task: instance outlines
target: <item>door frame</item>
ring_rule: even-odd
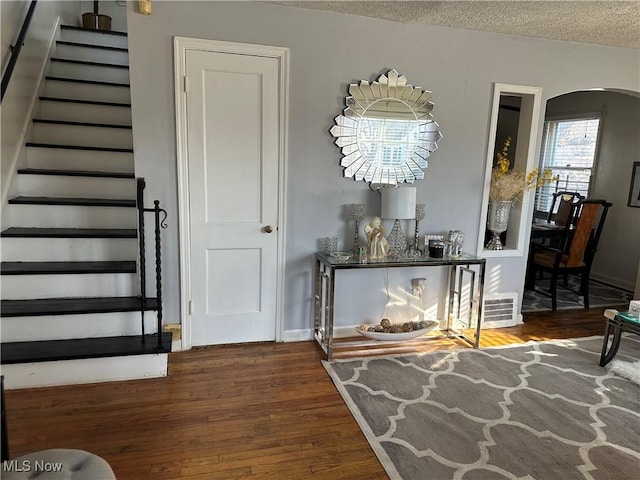
[[[279,66],[279,137],[278,176],[277,260],[275,342],[282,342],[283,330],[284,290],[284,267],[286,203],[286,179],[289,95],[289,49],[285,47],[277,47],[174,36],[174,84],[176,119],[176,145],[177,155],[179,228],[180,250],[180,305],[182,334],[181,339],[181,348],[186,351],[192,347],[191,284],[191,271],[190,267],[191,251],[188,161],[186,95],[186,55],[188,50],[196,50],[209,52],[258,56],[278,59]]]

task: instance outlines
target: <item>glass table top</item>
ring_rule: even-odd
[[[344,267],[357,267],[361,268],[372,267],[397,266],[416,266],[439,265],[444,265],[467,264],[471,263],[476,264],[485,263],[486,259],[462,252],[459,256],[448,256],[446,255],[442,258],[434,258],[427,255],[423,256],[413,257],[394,258],[388,257],[382,260],[371,260],[365,259],[361,260],[357,258],[350,252],[337,252],[333,255],[328,253],[318,252],[316,254],[317,258],[326,264],[333,266]]]

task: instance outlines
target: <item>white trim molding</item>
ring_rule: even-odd
[[[0,204],[3,208],[6,204],[14,177],[21,159],[24,154],[26,137],[28,132],[39,97],[46,71],[49,65],[49,59],[55,42],[59,35],[61,19],[58,15],[54,22],[48,37],[45,48],[41,50],[43,55],[41,59],[37,59],[40,63],[36,81],[34,82],[35,87],[31,93],[31,97],[28,104],[28,108],[20,132],[20,136],[14,139],[11,148],[15,147],[15,151],[10,152],[12,156],[8,168],[3,172],[3,176],[0,187],[1,191]],[[9,107],[6,105],[12,101],[5,96],[4,103],[4,112]],[[5,153],[3,144],[3,156]]]
[[[278,59],[279,65],[279,113],[280,132],[279,145],[280,149],[278,171],[278,205],[279,211],[278,226],[279,230],[277,252],[278,258],[277,263],[276,324],[275,341],[283,341],[285,250],[286,193],[289,97],[289,49],[284,47],[267,46],[182,37],[175,36],[174,41],[174,84],[176,119],[177,166],[178,174],[178,194],[180,253],[180,306],[182,330],[182,350],[188,350],[192,347],[190,306],[191,296],[190,247],[191,243],[190,234],[188,164],[186,118],[186,95],[184,85],[186,74],[186,55],[188,50],[259,56]]]
[[[541,110],[542,88],[538,87],[494,83],[490,128],[488,139],[484,187],[480,211],[477,251],[478,256],[487,258],[494,257],[521,257],[528,252],[527,245],[530,229],[533,202],[535,191],[525,191],[520,200],[515,201],[511,209],[507,239],[503,250],[490,250],[485,248],[485,236],[489,198],[489,193],[496,141],[500,101],[502,96],[519,97],[521,101],[516,147],[512,157],[515,165],[521,171],[528,172],[537,167],[538,161],[536,150]]]

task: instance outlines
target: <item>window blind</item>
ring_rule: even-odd
[[[596,162],[597,144],[600,122],[600,116],[591,116],[587,117],[552,120],[545,120],[540,159],[540,170],[550,169],[554,177],[558,176],[558,182],[540,187],[536,190],[535,210],[539,212],[548,212],[551,206],[552,194],[556,191],[576,191],[588,198],[593,173]]]

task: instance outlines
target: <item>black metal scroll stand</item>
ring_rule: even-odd
[[[154,212],[155,256],[157,316],[157,346],[158,350],[163,350],[162,331],[162,320],[163,316],[162,303],[162,286],[161,245],[160,231],[167,228],[166,220],[168,215],[166,211],[159,207],[159,200],[154,200],[154,208],[143,208],[143,193],[145,186],[145,182],[143,178],[137,178],[137,192],[139,247],[140,279],[140,290],[141,302],[140,306],[141,316],[142,341],[145,342],[144,329],[144,313],[147,307],[146,286],[146,267],[145,230],[144,213]],[[161,220],[160,216],[161,212],[164,216]]]

